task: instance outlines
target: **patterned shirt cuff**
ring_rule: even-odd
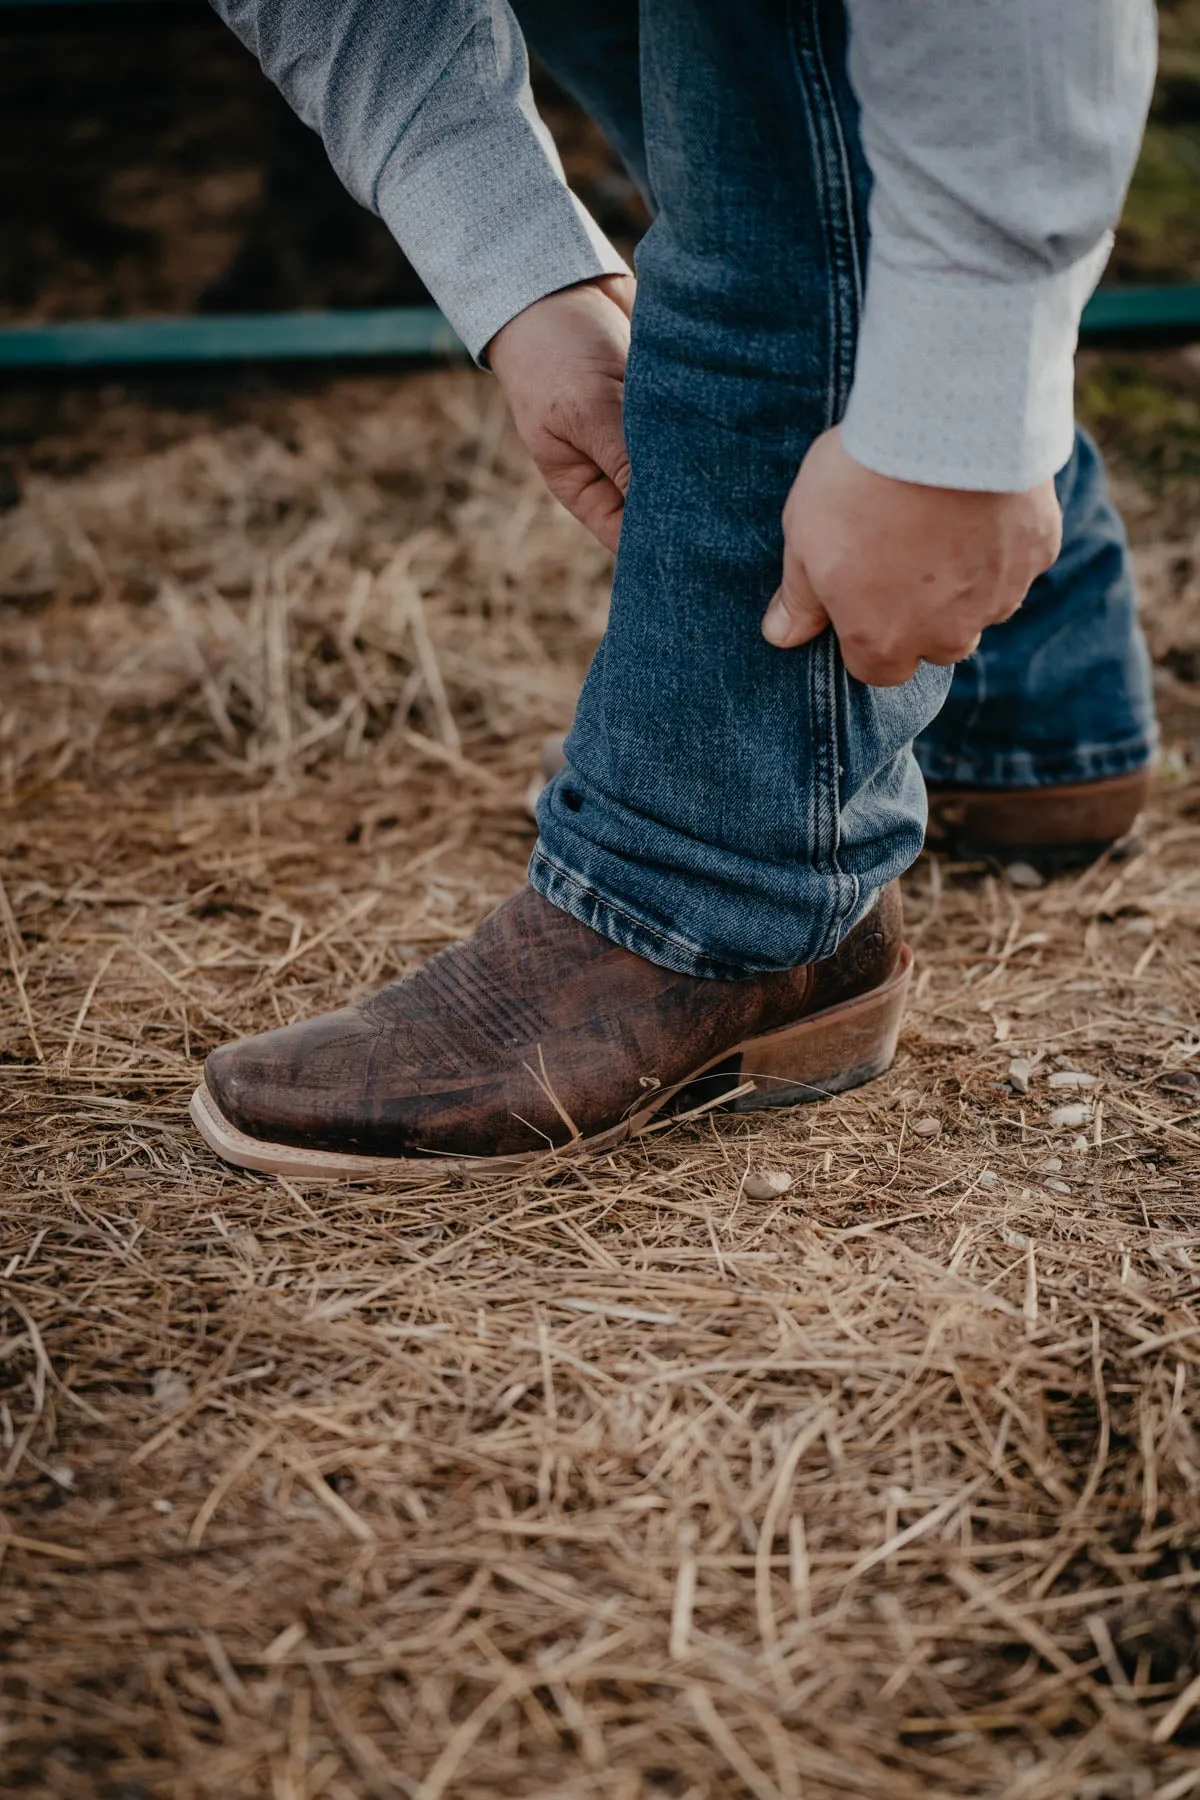
[[[604,275],[629,273],[628,266],[557,171],[554,151],[516,109],[469,135],[450,136],[435,154],[426,154],[414,166],[393,155],[382,171],[375,191],[375,206],[471,355],[479,361],[489,340],[516,314],[551,292]],[[481,207],[480,168],[497,172]]]
[[[846,448],[858,462],[881,474],[925,485],[993,492],[1023,492],[1055,474],[1071,456],[1074,430],[1073,377],[1080,316],[1109,256],[1110,236],[1091,254],[1065,271],[1034,280],[1010,283],[966,274],[947,275],[897,269],[872,256],[854,382],[842,429]]]

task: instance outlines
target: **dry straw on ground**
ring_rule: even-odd
[[[1031,892],[993,872],[920,865],[907,884],[921,978],[898,1065],[869,1091],[789,1117],[684,1125],[598,1161],[477,1190],[434,1180],[330,1191],[230,1173],[204,1151],[183,1116],[198,1058],[227,1035],[339,1002],[463,932],[519,879],[531,836],[519,799],[541,730],[560,722],[602,616],[605,566],[532,481],[483,378],[464,373],[245,403],[237,423],[117,406],[35,475],[2,529],[0,979],[3,1330],[0,1334],[0,1788],[63,1800],[434,1800],[438,1796],[691,1796],[1177,1800],[1200,1793],[1200,1444],[1197,1440],[1200,788],[1174,764],[1134,856]],[[1148,551],[1157,649],[1192,653],[1198,625],[1192,543]],[[1194,718],[1175,655],[1176,736]]]

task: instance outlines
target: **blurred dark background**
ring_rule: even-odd
[[[313,134],[299,124],[238,43],[199,0],[148,0],[142,4],[0,6],[0,185],[4,215],[0,243],[0,318],[45,320],[161,313],[406,304],[425,294],[384,228],[345,195]],[[1200,0],[1169,0],[1162,8],[1162,68],[1153,118],[1109,280],[1200,281]],[[563,150],[572,182],[607,230],[628,247],[645,223],[637,195],[599,134],[545,75],[538,74],[539,100]]]
[[[0,316],[8,321],[223,311],[399,305],[426,300],[424,290],[383,226],[344,193],[316,136],[300,124],[230,32],[197,0],[94,5],[0,7]],[[560,143],[573,184],[608,232],[630,247],[644,223],[639,198],[600,135],[545,74],[538,71],[538,100]]]

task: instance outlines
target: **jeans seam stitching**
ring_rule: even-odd
[[[846,406],[853,377],[853,345],[862,304],[863,276],[858,248],[848,153],[815,10],[809,0],[804,21],[798,26],[793,10],[792,51],[798,63],[799,81],[814,152],[815,185],[831,272],[828,313],[831,341],[831,366],[826,405],[827,426],[834,425]],[[855,291],[848,308],[843,301],[841,274],[848,274]],[[815,98],[805,74],[813,76],[822,93]],[[829,159],[837,162],[838,175],[831,183],[829,176]]]
[[[860,884],[857,876],[847,876],[840,863],[840,760],[838,752],[836,668],[838,653],[834,646],[831,634],[827,634],[825,644],[817,648],[812,660],[815,673],[814,700],[824,751],[816,760],[817,787],[831,822],[827,861],[833,878],[830,912],[822,946],[823,954],[831,954],[840,939],[845,921],[853,915],[858,903]],[[821,842],[822,828],[819,817],[815,822],[814,841]],[[848,905],[844,895],[848,879],[852,885],[852,895]]]
[[[826,407],[826,422],[831,427],[845,406],[852,377],[853,345],[860,311],[863,286],[849,157],[815,9],[810,3],[800,21],[793,8],[791,42],[813,150],[817,194],[831,278],[828,284],[831,366]],[[834,890],[821,945],[827,955],[840,937],[842,924],[856,909],[861,886],[857,876],[848,878],[839,861],[840,771],[837,743],[837,650],[814,644],[810,665],[810,692],[818,729],[810,814],[812,840],[819,862],[828,866]],[[826,849],[825,812],[833,822]],[[854,892],[847,907],[845,893],[848,879]],[[847,277],[854,291],[848,300],[844,292]]]
[[[691,941],[662,932],[617,902],[599,893],[578,875],[565,869],[545,853],[540,846],[535,846],[531,861],[541,864],[600,906],[605,908],[662,943],[684,951],[697,960],[706,961],[715,965],[722,962]]]

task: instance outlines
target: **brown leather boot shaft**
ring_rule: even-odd
[[[928,839],[931,849],[948,845],[963,855],[977,852],[1012,858],[1025,855],[1037,860],[1041,853],[1054,852],[1068,864],[1095,856],[1130,831],[1149,797],[1150,771],[1145,766],[1126,775],[1084,783],[1021,789],[976,789],[929,785],[930,817]]]
[[[809,1003],[813,1012],[856,997],[888,979],[897,967],[903,943],[903,906],[899,882],[893,882],[882,893],[873,908],[842,942],[834,955],[812,966],[813,983]]]

